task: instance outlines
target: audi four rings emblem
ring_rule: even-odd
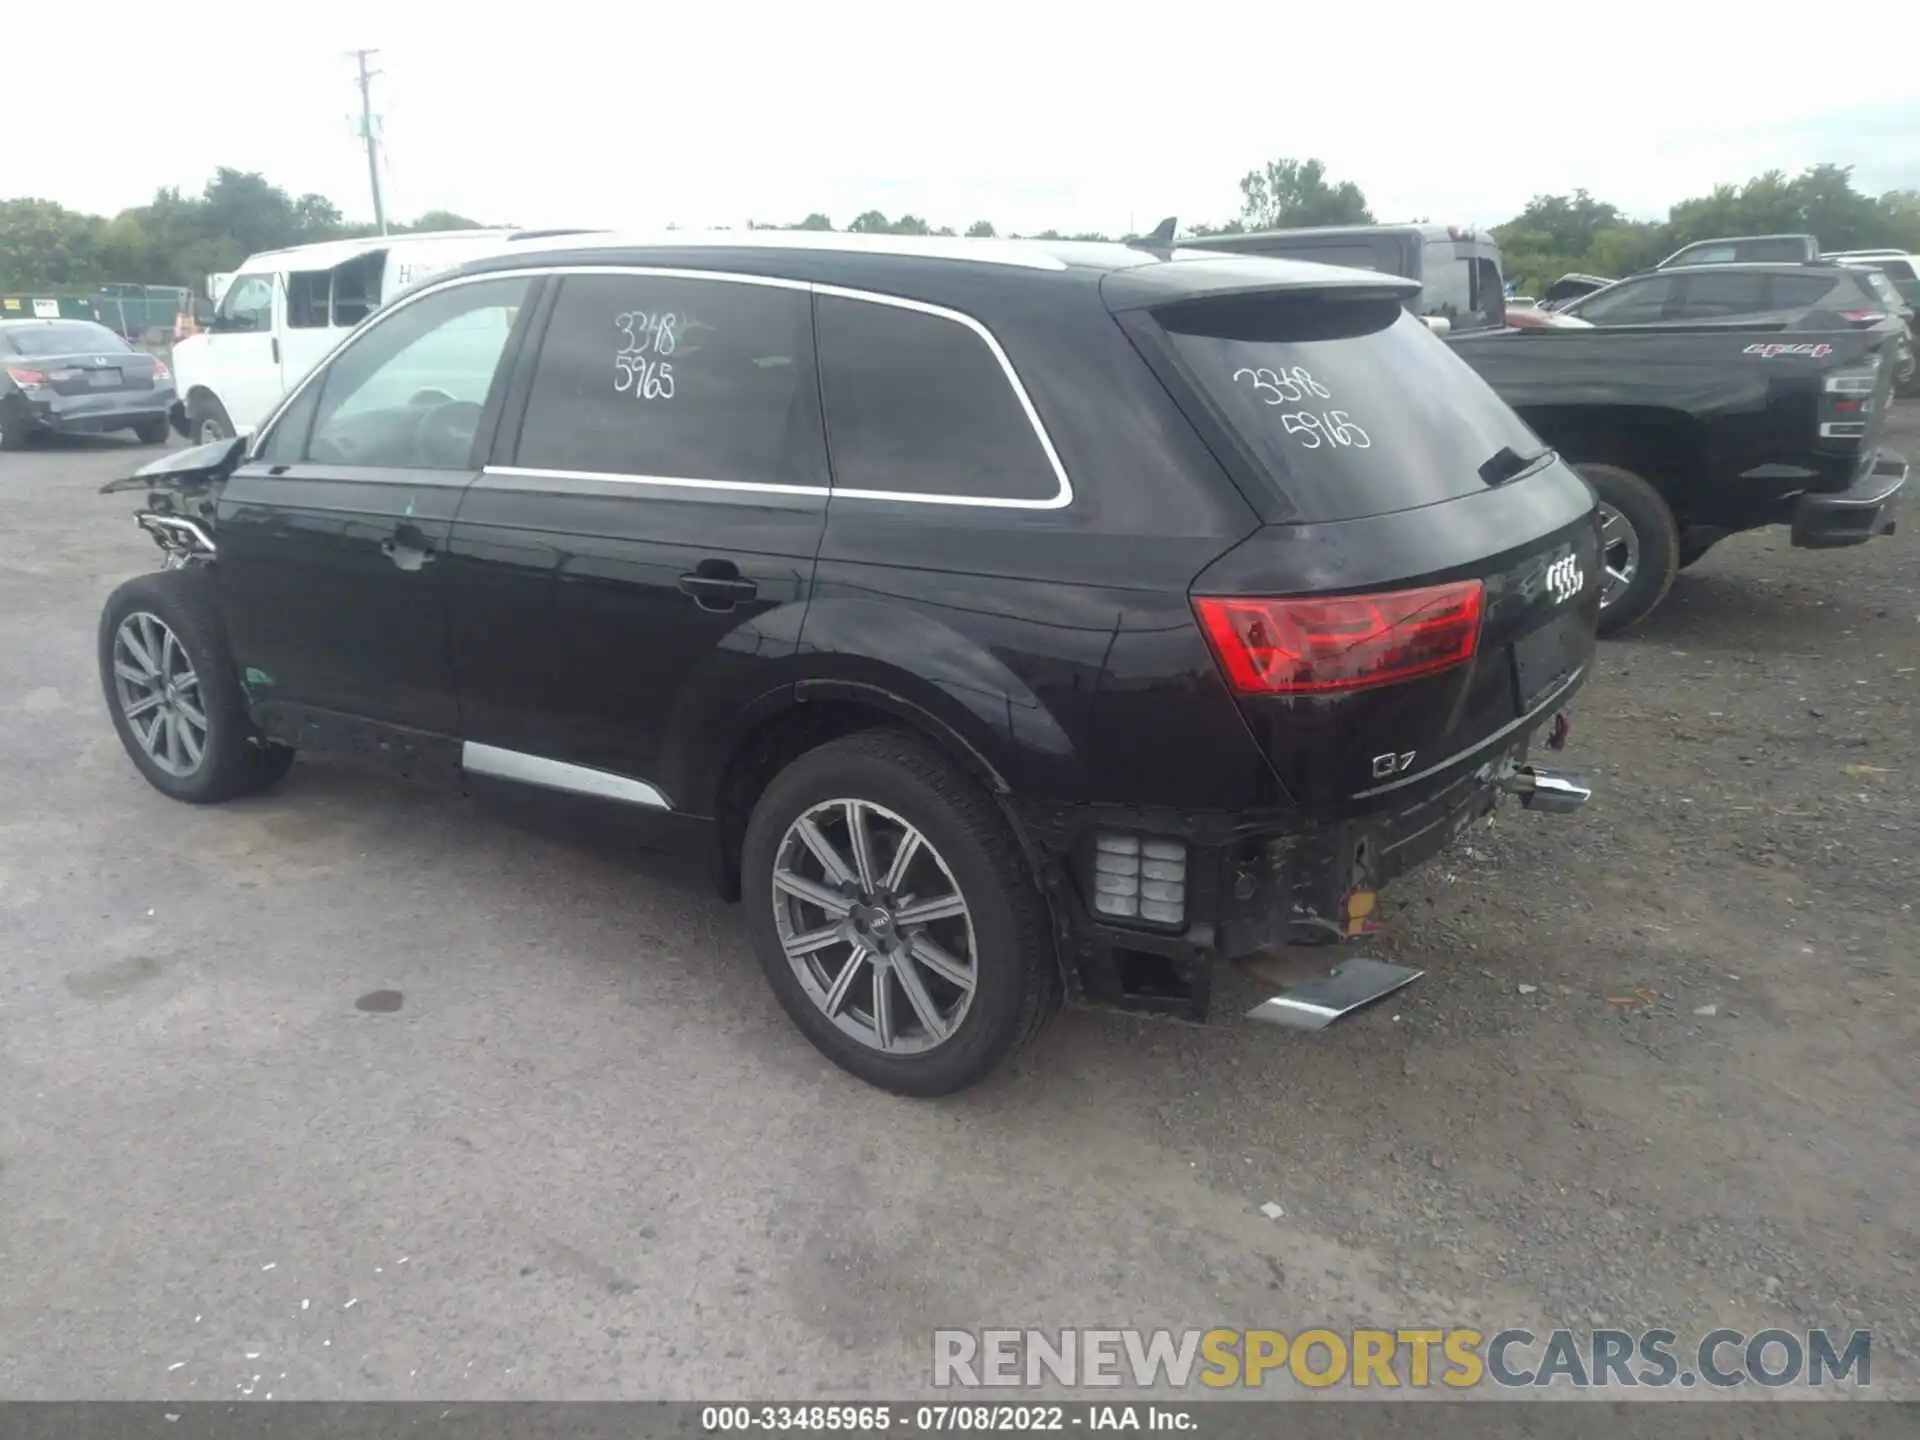
[[[1570,555],[1553,562],[1548,568],[1545,575],[1546,586],[1554,598],[1556,604],[1566,603],[1579,595],[1584,587],[1584,576],[1574,556]]]

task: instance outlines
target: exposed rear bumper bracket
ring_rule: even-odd
[[[1874,455],[1849,490],[1837,493],[1806,493],[1797,500],[1792,516],[1791,545],[1800,548],[1832,548],[1859,544],[1877,536],[1894,534],[1898,508],[1909,474],[1905,458],[1885,450]]]
[[[1275,994],[1247,1013],[1246,1019],[1298,1029],[1317,1031],[1421,979],[1423,971],[1355,955],[1334,968],[1330,973]]]

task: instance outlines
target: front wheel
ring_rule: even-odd
[[[116,729],[130,758],[152,786],[173,798],[192,803],[213,803],[262,789],[286,773],[295,752],[261,737],[250,722],[215,606],[211,574],[201,568],[190,567],[140,576],[123,583],[110,595],[100,620],[98,646],[103,691]]]
[[[875,1086],[907,1096],[939,1096],[970,1087],[1041,1032],[1062,1003],[1061,977],[1052,949],[1047,911],[1006,820],[978,784],[913,735],[874,730],[828,743],[800,757],[774,779],[753,809],[742,853],[743,894],[756,953],[778,1000],[807,1038],[835,1064]]]
[[[186,408],[187,433],[194,445],[211,444],[231,437],[235,432],[231,420],[220,401],[206,394],[197,394],[190,399]]]
[[[1617,465],[1583,461],[1574,466],[1597,495],[1601,524],[1602,599],[1598,630],[1602,637],[1614,636],[1645,618],[1665,599],[1680,565],[1680,543],[1676,518],[1658,491],[1642,477]]]

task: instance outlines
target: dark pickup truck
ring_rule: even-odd
[[[1892,531],[1908,464],[1879,446],[1894,378],[1893,336],[1886,328],[1815,331],[1704,324],[1681,326],[1506,330],[1449,337],[1455,353],[1480,373],[1544,441],[1582,473],[1601,501],[1605,569],[1601,634],[1614,634],[1649,614],[1665,596],[1674,576],[1728,534],[1774,524],[1790,525],[1794,546],[1820,548],[1854,545]]]

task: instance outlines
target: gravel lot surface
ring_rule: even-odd
[[[171,804],[138,779],[107,722],[94,673],[94,622],[107,590],[156,559],[125,497],[93,493],[140,455],[106,443],[0,456],[0,1315],[0,1397],[393,1398],[894,1395],[925,1391],[933,1326],[1664,1325],[1677,1331],[1872,1326],[1876,1391],[1913,1382],[1920,1350],[1920,893],[1920,504],[1898,536],[1847,552],[1795,553],[1777,530],[1733,539],[1681,577],[1662,612],[1605,650],[1566,757],[1599,791],[1580,818],[1517,813],[1388,895],[1385,952],[1431,967],[1413,991],[1316,1037],[1070,1013],[1022,1066],[952,1103],[887,1098],[834,1071],[786,1024],[747,951],[741,920],[680,863],[573,825],[303,761],[275,794],[211,811]],[[1920,461],[1920,408],[1895,417],[1906,453]],[[373,991],[399,992],[398,1009],[356,1008]]]

